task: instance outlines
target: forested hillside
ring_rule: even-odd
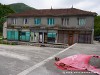
[[[32,10],[36,8],[33,8],[23,3],[15,3],[13,4],[9,4],[10,8],[16,12],[16,13],[23,12],[28,10]]]

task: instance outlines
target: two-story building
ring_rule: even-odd
[[[12,14],[7,17],[7,40],[16,41],[24,41],[36,43],[63,43],[71,45],[71,44],[76,43],[91,43],[93,42],[94,28],[94,16],[98,15],[97,14],[93,12],[87,11],[82,10],[74,8],[69,8],[67,9],[49,9],[33,10],[27,11],[25,12]]]

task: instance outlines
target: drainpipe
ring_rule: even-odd
[[[92,29],[91,40],[91,44],[93,44],[94,36],[94,29]]]
[[[44,44],[44,33],[43,31],[43,35],[42,38],[43,36],[42,40],[42,44]]]
[[[58,32],[57,30],[56,37],[55,43],[59,42],[58,41]]]

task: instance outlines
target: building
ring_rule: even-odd
[[[25,12],[12,14],[7,17],[7,40],[16,41],[23,41],[37,43],[62,43],[72,45],[70,44],[77,43],[91,43],[93,42],[94,28],[94,16],[98,15],[94,12],[86,11],[74,8],[69,8],[67,9],[49,9],[33,10],[27,11]]]

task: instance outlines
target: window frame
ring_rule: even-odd
[[[36,25],[40,25],[41,23],[41,18],[34,18],[34,24]]]
[[[86,18],[78,18],[78,24],[79,26],[83,26],[86,25]]]
[[[24,18],[23,21],[24,24],[28,24],[28,19],[26,18]]]
[[[62,25],[65,26],[69,25],[69,18],[62,18]]]
[[[15,18],[12,19],[12,24],[16,25],[17,23],[17,19]]]
[[[50,27],[51,26],[55,24],[55,19],[53,18],[47,18],[47,23]]]

